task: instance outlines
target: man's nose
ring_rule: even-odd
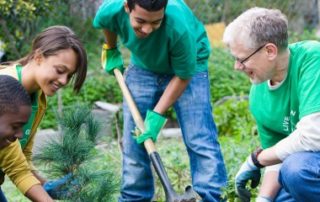
[[[245,69],[245,65],[240,62],[237,60],[235,60],[234,65],[234,69],[240,71],[244,70]]]

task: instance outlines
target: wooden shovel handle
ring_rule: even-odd
[[[139,111],[138,110],[135,103],[127,86],[125,82],[122,74],[120,70],[116,69],[114,69],[114,74],[117,80],[123,94],[126,100],[135,123],[139,129],[143,132],[145,131],[144,123]],[[151,139],[147,139],[144,143],[144,145],[148,153],[149,154],[155,151],[156,151],[155,145]]]

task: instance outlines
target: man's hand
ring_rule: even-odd
[[[252,160],[252,154],[250,154],[242,165],[235,178],[235,189],[237,194],[242,202],[250,202],[251,193],[250,192],[246,187],[247,183],[251,180],[251,188],[255,188],[258,186],[261,176],[260,168],[254,165],[253,161]]]
[[[155,142],[156,142],[158,134],[165,124],[167,120],[165,117],[158,113],[150,110],[148,110],[147,113],[147,115],[144,122],[145,129],[144,133],[143,133],[136,138],[137,143],[140,144],[141,144],[146,140],[150,138]]]
[[[102,48],[101,59],[101,64],[103,69],[107,72],[112,75],[114,75],[113,70],[116,68],[120,70],[123,73],[124,70],[122,57],[120,52],[117,47],[110,48],[107,44],[103,44]]]

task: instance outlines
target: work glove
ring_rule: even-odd
[[[136,140],[138,144],[141,144],[146,140],[150,138],[154,141],[152,142],[156,142],[158,135],[160,132],[160,131],[164,126],[167,120],[165,117],[158,113],[148,109],[146,117],[144,121],[145,131],[140,135],[136,137]]]
[[[106,44],[104,43],[102,47],[101,60],[101,64],[103,69],[108,73],[112,75],[114,75],[113,70],[117,68],[118,69],[123,73],[124,69],[123,64],[123,60],[120,52],[117,47],[111,48]]]
[[[255,165],[257,161],[256,156],[257,158],[257,151],[253,152],[255,153],[250,154],[242,165],[235,178],[235,190],[241,202],[250,202],[251,193],[250,192],[246,187],[248,183],[250,179],[251,181],[250,187],[255,189],[258,185],[261,177],[261,173],[260,168],[256,165]]]
[[[50,196],[52,198],[56,200],[66,199],[72,195],[75,191],[76,190],[71,191],[71,189],[77,189],[78,185],[79,186],[76,180],[70,181],[72,177],[72,175],[71,173],[59,179],[45,182],[43,185],[43,187]]]

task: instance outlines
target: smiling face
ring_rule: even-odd
[[[251,83],[258,84],[271,79],[275,76],[276,72],[274,66],[274,56],[273,52],[270,52],[270,44],[266,44],[265,46],[261,46],[262,48],[255,49],[251,49],[245,48],[241,43],[236,43],[232,46],[230,46],[230,53],[235,57],[234,69],[245,73],[250,79]],[[244,62],[239,62],[244,60],[243,59],[248,57],[248,56],[253,55]]]
[[[128,7],[127,3],[124,4],[126,12],[129,14],[130,22],[130,23],[135,33],[138,38],[145,38],[151,34],[151,33],[159,28],[164,17],[164,8],[163,8],[158,11],[148,11],[136,4],[134,8],[130,11]]]
[[[1,149],[7,146],[13,142],[17,139],[22,138],[23,134],[22,128],[24,124],[26,124],[28,120],[31,113],[31,107],[29,106],[19,106],[19,108],[18,112],[10,112],[6,113],[1,116],[0,117],[0,149]]]
[[[37,68],[35,72],[35,78],[37,86],[43,91],[45,95],[50,96],[54,95],[59,89],[67,84],[76,70],[76,64],[77,56],[72,49],[66,49],[58,51],[55,55],[44,57],[41,55],[35,56],[35,60],[37,64]]]

